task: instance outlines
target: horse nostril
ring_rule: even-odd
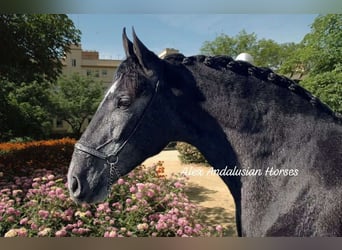
[[[76,177],[72,177],[71,186],[71,190],[74,196],[78,196],[80,193],[80,185],[78,179]]]

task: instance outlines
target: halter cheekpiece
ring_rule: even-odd
[[[133,129],[130,134],[127,138],[115,151],[110,154],[107,154],[99,150],[114,141],[114,139],[110,139],[101,145],[95,148],[85,145],[79,142],[75,143],[75,149],[96,157],[105,161],[105,166],[109,166],[109,173],[110,177],[108,183],[108,190],[114,182],[122,176],[122,175],[117,164],[119,160],[119,156],[118,156],[120,152],[125,146],[131,138],[135,133],[141,124],[146,113],[146,112],[151,105],[158,91],[159,87],[159,81],[157,81],[153,95],[150,100],[148,104],[145,108],[140,118]]]

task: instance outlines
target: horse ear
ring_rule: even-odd
[[[135,56],[136,56],[139,61],[139,62],[144,69],[150,70],[155,69],[155,67],[160,59],[151,51],[143,44],[137,36],[133,27],[133,48]]]
[[[130,57],[130,56],[134,55],[133,44],[128,38],[126,32],[126,28],[123,28],[123,32],[122,37],[124,50],[126,55],[126,57]]]

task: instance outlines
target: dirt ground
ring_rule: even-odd
[[[232,196],[223,181],[216,175],[208,175],[206,174],[210,167],[195,164],[185,165],[181,163],[178,157],[178,151],[174,150],[165,150],[159,154],[146,160],[143,164],[149,166],[163,160],[166,174],[168,176],[172,173],[180,173],[183,171],[188,171],[192,170],[197,172],[190,175],[186,192],[192,202],[200,206],[203,211],[203,221],[214,226],[219,224],[229,228],[229,235],[236,236],[235,225],[235,208]],[[200,170],[204,174],[198,174]]]

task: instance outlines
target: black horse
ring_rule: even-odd
[[[111,186],[119,177],[128,173],[147,158],[158,153],[171,141],[185,141],[197,147],[216,170],[235,170],[229,174],[222,174],[221,177],[228,187],[235,201],[237,232],[241,236],[342,236],[342,133],[341,118],[307,91],[292,81],[276,74],[269,69],[255,67],[247,62],[235,61],[227,56],[208,57],[204,56],[185,57],[181,54],[172,55],[162,60],[146,48],[133,31],[133,44],[123,31],[123,44],[127,57],[118,68],[113,83],[75,148],[68,175],[68,180],[71,197],[77,202],[96,202],[105,199]],[[256,176],[248,174],[251,169],[257,169],[263,173]]]

